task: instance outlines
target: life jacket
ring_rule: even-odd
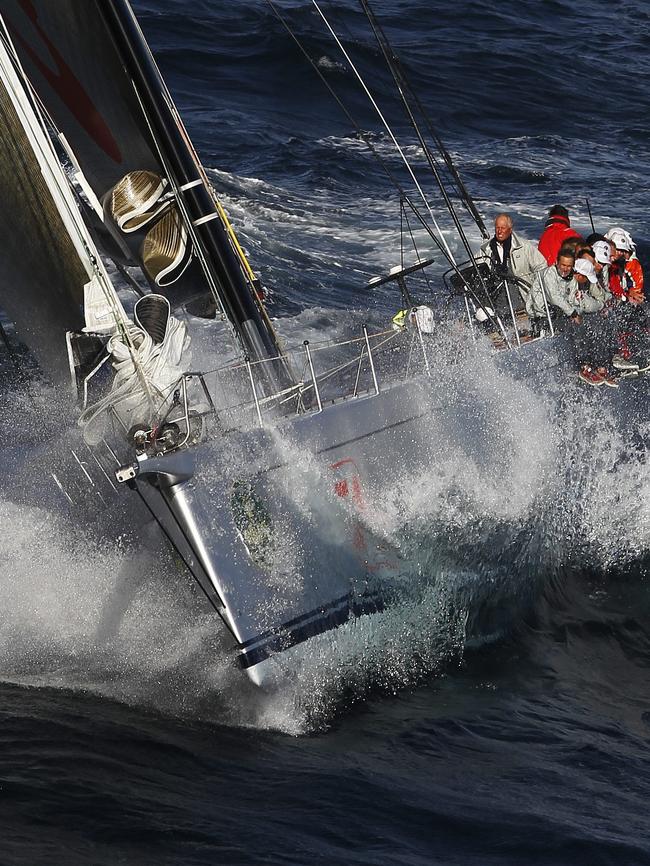
[[[572,238],[581,238],[580,234],[570,227],[568,218],[561,216],[555,216],[548,219],[545,224],[545,228],[540,238],[538,245],[538,249],[546,259],[550,266],[556,262],[558,253],[564,242]]]
[[[491,270],[500,277],[506,277],[509,271],[511,250],[512,246],[512,236],[509,236],[501,245],[503,253],[503,260],[501,260],[498,250],[499,245],[495,236],[490,240],[489,245],[491,256]]]
[[[624,263],[620,260],[613,261],[610,269],[609,284],[610,291],[614,297],[620,300],[625,300],[632,289],[643,291],[644,280],[642,267],[638,259],[634,258]]]
[[[609,290],[614,298],[618,300],[626,299],[627,293],[627,281],[625,275],[625,267],[622,260],[618,259],[611,262],[609,274]]]
[[[643,270],[641,264],[638,259],[634,258],[627,261],[625,267],[626,274],[629,282],[631,279],[631,284],[628,288],[632,287],[643,292],[644,279]]]

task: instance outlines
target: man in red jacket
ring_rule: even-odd
[[[581,237],[575,230],[570,227],[570,223],[568,210],[563,205],[554,205],[549,212],[549,217],[546,222],[544,231],[539,241],[538,248],[550,266],[555,263],[559,250],[568,239]]]

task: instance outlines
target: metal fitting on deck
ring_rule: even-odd
[[[139,470],[139,467],[137,463],[133,463],[128,465],[122,466],[115,472],[115,476],[119,484],[120,483],[127,483],[134,480],[138,474]]]

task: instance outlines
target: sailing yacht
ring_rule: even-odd
[[[368,523],[374,479],[393,476],[395,449],[427,441],[422,395],[427,358],[421,330],[398,377],[387,375],[396,363],[394,330],[372,333],[366,328],[337,349],[305,343],[294,353],[283,349],[265,310],[259,284],[198,159],[127,0],[63,0],[57,3],[1,0],[2,189],[5,247],[2,259],[2,307],[48,379],[60,386],[72,380],[82,410],[80,422],[93,459],[74,458],[92,485],[94,470],[122,491],[130,487],[176,549],[232,635],[240,665],[260,684],[276,671],[278,656],[355,616],[377,611],[386,603],[385,582],[399,570],[399,557],[375,536]],[[187,325],[173,314],[188,303],[215,312],[232,360],[216,371],[194,371],[189,360]],[[111,276],[137,266],[144,277],[132,314],[128,316]],[[51,472],[51,486],[71,504],[76,496],[63,472]],[[27,259],[18,251],[27,237],[39,254]],[[309,498],[297,493],[297,475]]]
[[[310,641],[356,617],[378,613],[398,595],[403,568],[399,546],[388,542],[381,531],[382,491],[398,486],[434,460],[441,442],[432,440],[431,412],[444,403],[431,372],[431,326],[425,309],[414,311],[406,330],[362,328],[342,344],[308,343],[285,349],[266,314],[261,287],[199,160],[127,0],[0,0],[1,193],[4,247],[0,263],[2,307],[48,380],[74,388],[88,460],[75,445],[72,464],[92,486],[107,484],[116,496],[134,496],[174,547],[232,636],[236,660],[256,684],[271,683],[291,670],[292,660]],[[183,308],[214,316],[222,363],[214,369],[194,370],[189,352],[204,335],[190,334]],[[446,435],[477,451],[486,448],[484,429],[467,424],[463,431],[451,418]],[[51,489],[72,505],[78,495],[63,471],[49,472]],[[456,267],[454,275],[468,311],[480,304],[473,281]],[[116,287],[115,274],[127,280],[137,295],[131,314]],[[399,268],[391,277],[403,287],[410,268]],[[35,255],[21,254],[27,238]],[[455,414],[468,415],[462,400]]]

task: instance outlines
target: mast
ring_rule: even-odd
[[[174,190],[176,201],[194,243],[194,249],[215,299],[232,324],[247,355],[253,360],[276,359],[260,366],[272,389],[280,390],[293,382],[271,323],[258,297],[251,279],[244,269],[244,263],[234,248],[206,176],[132,10],[127,0],[98,0],[98,6],[134,86],[144,114],[158,148],[158,154]]]

